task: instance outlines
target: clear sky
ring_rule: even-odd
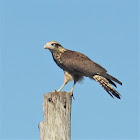
[[[63,71],[56,66],[49,51],[42,48],[48,41],[55,40],[62,44],[66,48],[84,53],[85,54],[108,70],[108,73],[119,79],[123,84],[123,86],[118,85],[117,91],[123,96],[121,100],[111,98],[103,89],[99,84],[92,80],[85,78],[82,83],[76,85],[74,92],[75,99],[72,104],[72,140],[99,140],[118,140],[138,140],[140,132],[139,125],[140,125],[139,106],[140,97],[138,92],[138,67],[139,63],[138,62],[138,40],[138,0],[1,0],[0,3],[0,140],[10,139],[13,140],[31,140],[39,139],[38,123],[43,120],[43,113],[42,108],[43,98],[43,94],[53,91],[61,86],[63,82]],[[65,92],[70,90],[73,82],[71,82],[64,88]]]

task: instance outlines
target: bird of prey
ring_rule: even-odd
[[[74,51],[66,49],[56,41],[49,41],[44,47],[44,49],[49,49],[52,54],[52,56],[57,65],[64,71],[64,82],[63,84],[58,91],[59,93],[63,88],[70,80],[74,80],[74,83],[70,92],[73,94],[73,90],[76,83],[77,82],[81,80],[85,76],[95,80],[96,81],[108,92],[111,97],[115,96],[116,97],[120,99],[120,95],[121,96],[112,86],[112,85],[116,87],[117,87],[115,83],[115,82],[121,85],[123,84],[119,81],[119,80],[108,74],[106,69],[105,69],[100,65],[94,62],[89,58],[85,55],[79,52]]]

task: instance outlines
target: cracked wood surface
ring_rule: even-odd
[[[70,140],[71,138],[71,109],[72,97],[70,92],[51,92],[47,94],[44,94],[43,111],[44,121],[40,122],[39,124],[40,136],[40,140]]]

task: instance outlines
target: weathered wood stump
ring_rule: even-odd
[[[44,121],[40,122],[39,126],[40,134],[40,140],[70,140],[71,138],[71,109],[72,97],[70,92],[51,92],[47,94],[44,94],[43,112],[44,116]]]

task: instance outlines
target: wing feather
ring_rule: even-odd
[[[61,59],[62,63],[65,70],[71,72],[69,73],[79,74],[90,77],[95,74],[100,73],[105,73],[107,72],[103,67],[89,59],[87,56],[81,53],[73,51],[68,50],[66,51],[63,53],[62,52]]]

